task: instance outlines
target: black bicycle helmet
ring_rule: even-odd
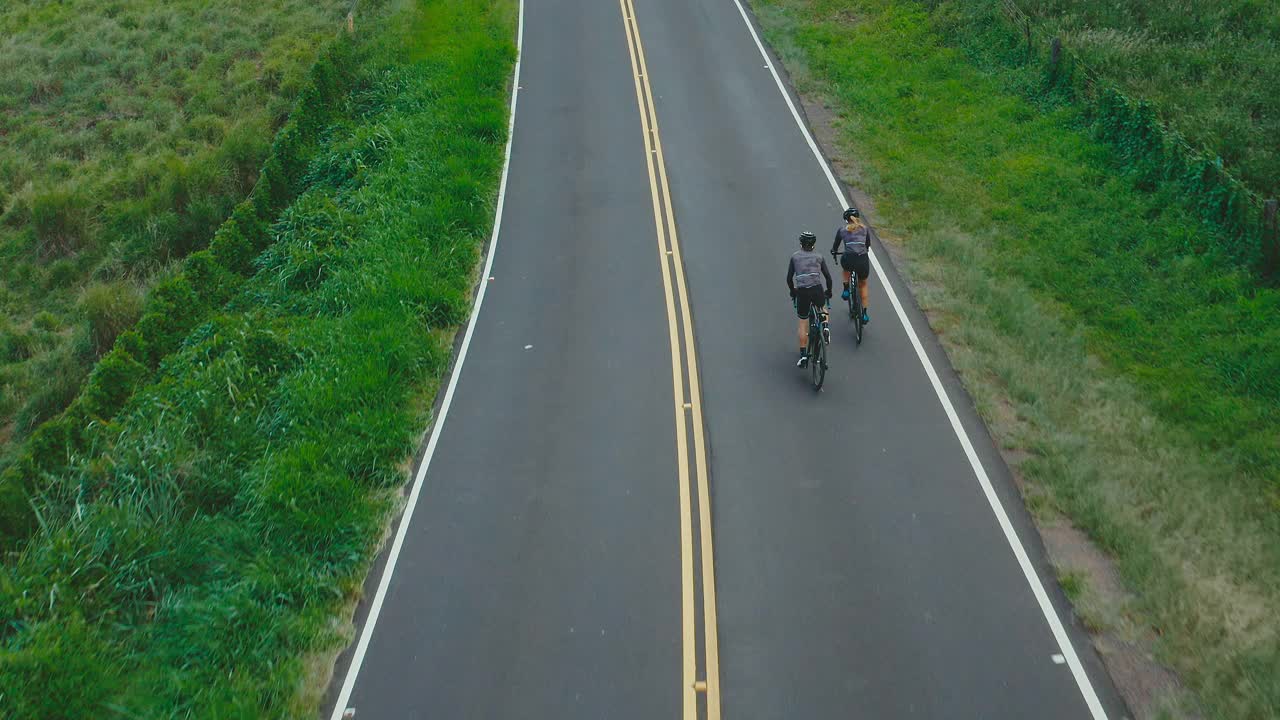
[[[799,241],[801,246],[806,249],[812,249],[816,244],[816,237],[812,232],[804,231],[799,236]]]
[[[860,211],[855,207],[850,207],[844,211],[843,218],[847,222],[854,217],[860,217]]]

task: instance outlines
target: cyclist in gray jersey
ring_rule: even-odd
[[[799,237],[801,249],[792,255],[789,262],[786,279],[790,294],[794,301],[798,318],[798,334],[800,353],[797,367],[806,367],[808,363],[808,316],[811,307],[817,307],[825,330],[827,320],[826,305],[832,294],[832,278],[822,255],[814,251],[816,236],[810,232],[804,232]]]
[[[868,311],[868,281],[870,270],[869,253],[870,245],[870,229],[861,219],[857,208],[850,207],[843,214],[846,225],[837,229],[831,251],[833,258],[840,253],[840,260],[843,271],[843,285],[842,300],[849,300],[852,276],[857,275],[862,309],[862,321],[864,325],[870,322]]]

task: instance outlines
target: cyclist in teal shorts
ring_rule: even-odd
[[[870,230],[861,219],[858,209],[850,206],[843,214],[846,225],[837,229],[831,251],[833,258],[839,255],[843,273],[843,285],[842,300],[848,300],[850,296],[852,278],[856,275],[857,283],[856,292],[860,293],[862,312],[861,322],[865,325],[871,322],[867,311],[868,301],[868,280],[870,272],[869,252],[870,246]]]

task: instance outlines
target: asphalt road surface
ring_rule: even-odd
[[[682,718],[1122,718],[1125,710],[1052,579],[1005,467],[919,312],[878,244],[866,339],[859,348],[837,311],[826,386],[816,394],[795,365],[795,322],[783,278],[799,230],[812,229],[827,248],[844,205],[736,0],[530,0],[525,4],[514,129],[497,236],[475,314],[407,513],[369,583],[357,644],[340,659],[327,710],[337,717],[352,707],[358,720],[413,718]]]

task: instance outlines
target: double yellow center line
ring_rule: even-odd
[[[682,595],[682,720],[697,720],[701,706],[707,720],[721,720],[714,562],[706,449],[696,357],[688,296],[655,107],[633,1],[619,0],[626,32],[644,140],[670,336],[680,498]],[[690,479],[690,444],[697,487],[698,542],[695,548]],[[702,605],[702,621],[699,625],[696,609],[700,589]],[[695,573],[695,565],[701,565],[701,583]],[[701,675],[699,671],[699,639],[702,651]]]

